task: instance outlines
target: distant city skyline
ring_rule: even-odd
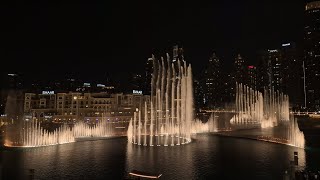
[[[231,0],[213,2],[209,4],[191,3],[178,4],[152,3],[133,2],[113,4],[85,4],[79,3],[75,5],[52,3],[30,4],[32,5],[17,4],[12,8],[4,7],[7,18],[1,31],[5,36],[2,42],[5,46],[0,49],[2,59],[9,64],[5,69],[8,73],[18,73],[34,79],[64,79],[68,74],[86,80],[103,80],[108,74],[113,79],[124,81],[133,73],[142,73],[148,59],[153,53],[165,56],[165,51],[171,53],[172,46],[179,43],[184,49],[185,59],[193,65],[195,74],[201,71],[214,51],[221,61],[222,67],[226,70],[230,70],[235,56],[239,54],[250,63],[256,63],[256,54],[258,50],[278,47],[282,43],[295,42],[300,43],[303,37],[303,23],[304,1],[292,1],[270,2],[266,1],[252,2]]]

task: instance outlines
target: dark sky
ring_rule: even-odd
[[[63,1],[63,3],[56,1],[45,2],[37,1],[14,1],[10,4],[1,5],[1,45],[1,62],[5,62],[9,65],[2,65],[7,72],[17,72],[34,79],[48,78],[55,79],[65,78],[66,74],[71,74],[86,80],[102,80],[108,74],[115,79],[127,79],[130,73],[143,71],[146,60],[153,53],[160,53],[164,54],[166,49],[170,49],[172,45],[178,43],[184,47],[187,61],[191,62],[195,72],[199,72],[203,67],[214,50],[222,61],[226,69],[230,69],[234,56],[240,52],[249,62],[254,63],[256,50],[276,47],[283,43],[289,41],[300,41],[302,37],[304,0],[259,0],[255,1],[227,0],[215,0],[210,3],[205,3],[198,1],[183,1],[179,3],[165,3],[161,1],[127,1]]]

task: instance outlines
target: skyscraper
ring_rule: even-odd
[[[149,95],[151,94],[151,82],[153,70],[153,58],[148,58],[147,63],[146,61],[145,72],[144,78],[145,78],[144,84],[144,88],[143,93]]]
[[[266,86],[270,88],[272,87],[276,90],[278,90],[282,92],[284,91],[283,87],[284,83],[285,73],[286,66],[284,64],[284,60],[282,57],[282,53],[280,48],[276,48],[278,49],[270,49],[262,51],[260,51],[259,56],[260,61],[262,61],[263,69],[260,75],[264,81],[263,86]],[[260,89],[264,87],[259,87]]]
[[[245,61],[241,56],[239,53],[235,59],[234,66],[234,78],[235,82],[240,83],[247,84],[248,80],[247,82],[247,65],[246,67]]]
[[[144,87],[143,81],[144,81],[141,74],[134,73],[133,75],[132,73],[131,86],[130,92],[132,92],[132,90],[141,91],[143,91],[143,85]]]
[[[301,88],[302,65],[301,58],[299,54],[299,51],[294,42],[289,43],[284,43],[280,46],[275,49],[271,49],[265,50],[259,52],[259,64],[257,70],[257,89],[261,91],[264,87],[273,88],[279,91],[289,95],[291,106],[301,106],[301,95],[302,86]]]
[[[257,80],[258,78],[257,85],[257,90],[261,92],[265,89],[263,88],[269,86],[269,77],[267,71],[268,67],[265,54],[265,51],[259,51],[258,54],[257,74]]]
[[[309,110],[320,110],[320,52],[320,1],[312,1],[314,2],[307,3],[305,7],[305,12],[304,43],[304,58],[305,64],[306,82],[305,86],[306,90],[306,105]]]
[[[248,86],[254,89],[258,88],[257,87],[257,67],[252,65],[248,66],[248,83],[247,81]]]
[[[221,76],[220,61],[218,57],[217,57],[215,53],[213,53],[211,57],[210,57],[207,65],[205,69],[204,68],[203,76],[201,79],[201,83],[203,94],[202,100],[203,102],[203,106],[207,108],[216,108],[220,106],[222,102],[221,89],[222,91]]]
[[[275,91],[276,90],[282,91],[283,77],[282,73],[283,73],[282,63],[281,58],[281,53],[279,49],[272,49],[267,51],[267,71],[269,80],[269,84],[268,85],[271,90],[271,87],[273,87]]]
[[[203,96],[202,87],[200,83],[197,79],[198,78],[193,77],[194,85],[193,83],[194,91],[194,106],[197,113],[202,106],[203,108],[202,104],[203,106],[202,100]]]
[[[296,44],[292,42],[288,43],[283,43],[280,48],[281,52],[282,66],[282,92],[287,93],[285,94],[289,95],[289,99],[290,103],[293,108],[300,108],[302,104],[303,91],[302,80],[303,82],[302,75],[303,77],[302,58],[300,48],[298,48]]]

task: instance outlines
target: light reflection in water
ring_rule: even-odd
[[[154,147],[135,146],[127,142],[127,138],[122,138],[96,141],[80,142],[56,146],[19,150],[0,151],[0,158],[3,166],[12,169],[11,174],[18,174],[25,169],[35,168],[35,177],[39,179],[107,179],[123,179],[129,171],[134,169],[143,171],[163,174],[163,179],[230,179],[235,178],[246,179],[280,179],[284,171],[289,168],[290,160],[293,160],[293,155],[294,151],[298,151],[299,157],[299,166],[307,166],[320,167],[320,155],[319,151],[314,151],[301,149],[283,145],[245,139],[241,139],[226,137],[218,137],[213,135],[203,134],[198,136],[192,143],[186,146],[162,147]]]

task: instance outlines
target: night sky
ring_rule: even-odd
[[[108,75],[113,79],[125,81],[132,72],[143,72],[146,60],[152,53],[163,54],[177,43],[184,47],[186,60],[192,63],[195,73],[199,73],[214,50],[219,55],[225,70],[230,70],[236,54],[241,53],[249,62],[254,64],[256,60],[255,55],[258,50],[278,47],[282,43],[290,41],[300,42],[302,40],[304,0],[281,0],[277,1],[265,0],[252,1],[230,0],[216,0],[209,3],[202,3],[198,1],[183,1],[179,3],[165,3],[161,1],[156,2],[152,1],[145,2],[139,1],[64,1],[60,3],[56,1],[45,2],[38,1],[34,2],[17,1],[11,4],[1,5],[0,13],[3,18],[1,22],[1,45],[0,54],[1,61],[9,64],[1,67],[7,72],[14,72],[22,74],[27,78],[38,79],[61,79],[70,74],[85,80],[102,80]]]

